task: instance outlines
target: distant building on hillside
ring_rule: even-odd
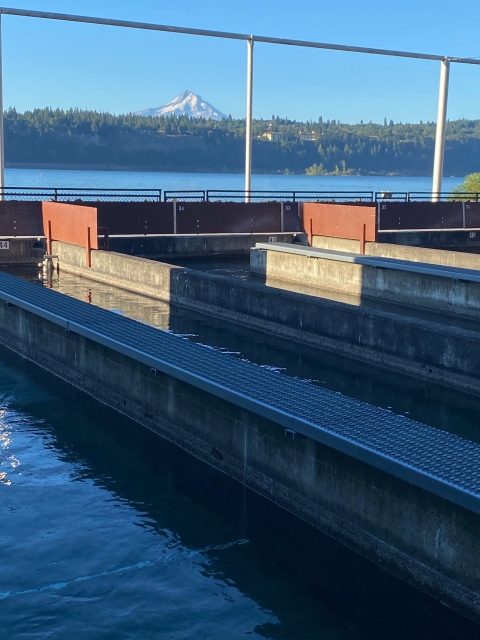
[[[283,133],[270,131],[267,131],[262,134],[261,138],[266,139],[270,141],[276,142],[287,141],[296,137],[294,134]],[[317,137],[316,132],[299,132],[298,136],[301,140],[312,141],[316,141]]]
[[[269,139],[267,140],[277,142],[282,141],[287,141],[289,138],[289,134],[285,133],[281,133],[277,132],[268,131],[262,134],[262,138]]]
[[[313,131],[309,133],[307,132],[301,132],[300,131],[299,136],[301,140],[310,141],[316,141],[317,137],[315,133]]]

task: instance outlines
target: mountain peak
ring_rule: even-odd
[[[218,120],[228,117],[199,96],[190,91],[186,90],[179,94],[176,98],[166,105],[154,108],[150,108],[135,112],[134,115],[147,116],[177,115],[186,115],[191,118],[198,118]]]
[[[179,94],[175,100],[179,100],[182,101],[186,99],[191,96],[195,96],[196,95],[192,92],[188,90],[185,90]],[[200,96],[196,96],[199,98],[200,98]]]

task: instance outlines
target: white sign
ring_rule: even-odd
[[[277,236],[270,236],[269,239],[269,243],[277,243]]]
[[[9,249],[9,241],[4,240],[0,240],[0,249],[7,250]]]

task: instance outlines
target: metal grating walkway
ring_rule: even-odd
[[[0,299],[15,305],[165,373],[195,386],[362,461],[480,514],[480,445],[448,433],[328,390],[265,369],[254,364],[233,358],[128,318],[91,305],[4,273],[0,273]]]

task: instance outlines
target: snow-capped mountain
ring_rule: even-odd
[[[186,115],[192,118],[200,118],[216,120],[220,120],[227,117],[226,115],[216,109],[210,104],[197,95],[189,91],[184,91],[178,96],[165,106],[154,108],[150,108],[135,112],[134,115],[149,116],[174,115]]]

